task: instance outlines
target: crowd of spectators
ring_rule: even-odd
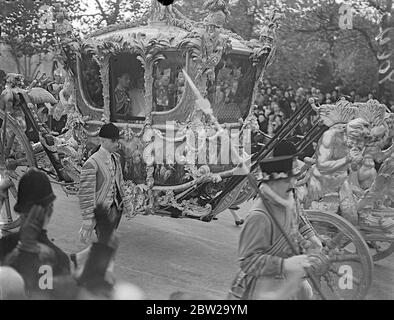
[[[360,95],[355,89],[347,90],[338,86],[330,92],[324,92],[317,88],[306,88],[300,87],[296,89],[290,86],[272,84],[269,80],[264,80],[259,87],[259,91],[256,97],[255,104],[256,106],[255,113],[258,119],[260,131],[269,136],[273,136],[284,122],[297,110],[301,107],[304,101],[310,97],[314,97],[318,99],[319,104],[335,104],[341,97],[346,96],[347,99],[353,102],[365,102],[371,99],[376,99],[376,92],[371,92],[367,95]],[[296,129],[294,133],[296,135],[301,136],[309,130],[317,119],[315,114],[304,120]],[[383,99],[379,99],[381,103],[386,104],[394,113],[394,103],[393,98],[385,97]]]

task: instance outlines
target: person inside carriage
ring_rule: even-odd
[[[115,110],[116,116],[124,118],[128,117],[132,115],[132,107],[133,103],[129,93],[131,80],[129,73],[122,73],[117,79],[117,85],[114,92],[115,98]]]
[[[115,104],[115,114],[118,119],[128,120],[132,118],[136,117],[140,118],[145,116],[144,110],[145,108],[144,87],[144,81],[143,77],[138,77],[133,82],[129,73],[121,73],[117,78],[117,84],[114,92]]]

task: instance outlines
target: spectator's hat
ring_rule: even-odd
[[[118,127],[116,126],[112,123],[107,123],[102,126],[99,133],[99,137],[103,138],[112,139],[119,139],[120,137],[120,133]]]
[[[33,205],[40,205],[45,207],[55,200],[56,198],[49,180],[46,174],[42,172],[35,168],[32,168],[23,175],[19,183],[17,197],[17,201],[14,207],[14,210],[19,213],[26,213],[30,210]]]

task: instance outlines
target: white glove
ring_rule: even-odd
[[[79,230],[80,241],[85,244],[91,239],[91,236],[95,226],[95,220],[93,219],[86,219],[88,220],[83,220],[81,229]]]
[[[304,268],[308,268],[311,267],[311,263],[309,257],[306,255],[297,255],[291,257],[284,260],[283,268],[285,273],[291,273],[304,274],[305,272]]]

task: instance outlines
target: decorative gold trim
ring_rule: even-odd
[[[110,120],[111,111],[110,110],[110,101],[111,103],[110,94],[110,68],[109,64],[110,56],[108,55],[101,61],[100,68],[100,76],[103,86],[104,111],[103,115],[105,120],[108,121]]]
[[[89,101],[88,100],[85,94],[85,90],[83,88],[82,81],[81,58],[77,58],[77,71],[78,75],[77,78],[79,91],[81,95],[83,101],[86,106],[91,110],[95,112],[104,113],[104,106],[103,108],[99,108],[93,107]]]

